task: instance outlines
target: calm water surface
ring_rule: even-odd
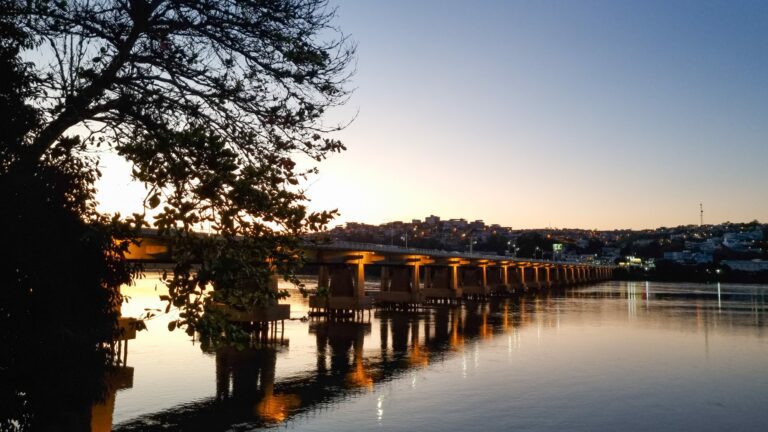
[[[518,430],[633,431],[638,430],[765,431],[768,426],[768,335],[766,320],[768,286],[610,282],[576,289],[453,307],[434,307],[411,313],[376,311],[367,322],[328,322],[322,319],[298,320],[307,315],[307,305],[296,292],[290,300],[293,320],[286,322],[282,340],[256,350],[205,352],[183,332],[167,332],[168,317],[154,318],[129,346],[127,365],[133,368],[133,380],[117,392],[111,420],[117,431],[239,431],[275,428],[292,430],[461,431]],[[151,277],[125,290],[132,300],[122,308],[125,316],[137,316],[147,307],[156,307],[162,285]]]

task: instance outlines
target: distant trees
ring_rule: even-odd
[[[485,241],[481,242],[477,245],[475,249],[479,251],[484,251],[502,255],[506,252],[510,250],[511,246],[507,237],[501,235],[495,234],[491,234]]]
[[[517,238],[516,244],[519,249],[517,256],[527,258],[541,258],[544,253],[552,253],[552,245],[554,242],[552,239],[546,238],[537,232],[525,232]]]

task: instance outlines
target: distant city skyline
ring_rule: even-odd
[[[358,43],[358,62],[353,84],[356,90],[348,105],[331,114],[329,122],[357,119],[338,135],[350,149],[319,164],[320,174],[306,184],[313,209],[339,209],[341,215],[333,225],[351,222],[378,223],[419,218],[429,214],[485,221],[518,228],[566,227],[592,229],[638,229],[699,223],[699,202],[704,204],[704,223],[768,221],[768,174],[764,168],[768,155],[768,25],[768,2],[619,2],[597,1],[571,2],[367,2],[334,0],[339,16],[335,23]],[[129,168],[108,154],[102,162],[104,174],[98,197],[104,211],[135,211],[144,194],[140,185],[128,185]]]

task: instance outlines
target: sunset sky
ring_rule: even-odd
[[[699,203],[704,203],[705,223],[768,219],[768,2],[728,1],[497,1],[376,1],[347,0],[331,2],[338,5],[338,26],[358,43],[357,72],[351,84],[356,90],[348,105],[331,115],[332,122],[358,117],[340,136],[350,150],[319,164],[321,174],[307,184],[312,209],[340,209],[339,223],[351,221],[372,223],[419,218],[432,214],[447,218],[479,219],[512,227],[644,228],[699,223]],[[127,165],[105,155],[99,195],[102,210],[129,212],[143,197],[141,186],[130,184]]]

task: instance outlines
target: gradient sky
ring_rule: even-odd
[[[334,113],[332,119],[347,119],[360,112],[354,123],[338,135],[350,149],[319,164],[321,173],[307,185],[313,209],[338,208],[342,214],[337,223],[352,221],[374,223],[436,215],[446,218],[462,217],[515,227],[645,228],[699,223],[699,202],[704,203],[705,223],[768,219],[768,2],[710,1],[393,1],[331,0],[339,6],[337,24],[359,44],[354,96],[346,107]],[[127,167],[106,156],[99,196],[102,210],[128,212],[143,195],[139,186],[129,184]]]

